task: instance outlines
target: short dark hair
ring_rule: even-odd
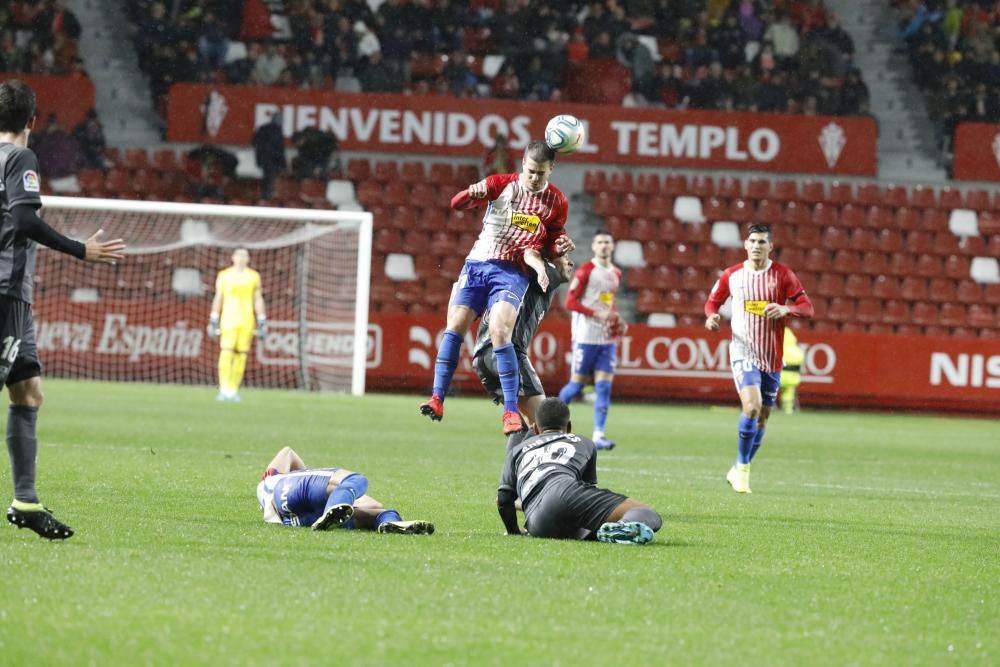
[[[608,236],[614,239],[614,235],[606,228],[599,228],[594,234],[594,238],[601,236]]]
[[[529,158],[537,162],[555,162],[556,152],[552,149],[543,141],[539,140],[529,142],[524,151],[524,158]]]
[[[747,235],[747,237],[755,233],[767,234],[769,241],[773,240],[772,230],[770,224],[755,223],[750,225]]]
[[[536,411],[536,423],[539,431],[552,430],[565,430],[569,424],[570,414],[568,405],[557,397],[549,397],[542,401]]]
[[[12,79],[0,83],[0,132],[19,134],[27,127],[36,112],[36,99],[33,90],[26,84],[20,80]]]

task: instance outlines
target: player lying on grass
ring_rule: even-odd
[[[567,253],[546,263],[538,252],[526,253],[525,262],[537,272],[545,272],[547,286],[543,289],[539,281],[532,283],[525,295],[512,336],[512,342],[518,358],[520,381],[518,406],[528,428],[534,426],[536,407],[546,397],[542,384],[526,353],[541,321],[544,317],[559,286],[567,282],[572,274],[574,263]],[[504,400],[489,330],[489,317],[486,313],[480,323],[473,356],[473,367],[486,390],[498,404]]]
[[[519,499],[524,512],[526,533],[536,537],[587,539],[626,544],[646,544],[662,526],[662,519],[656,511],[631,498],[596,486],[597,451],[592,441],[571,433],[570,413],[567,404],[555,397],[543,399],[536,412],[536,435],[510,439],[498,489],[497,502],[500,515],[508,534],[520,535],[515,505]]]
[[[525,250],[553,251],[558,238],[564,235],[568,206],[567,200],[561,191],[549,182],[556,155],[543,141],[532,141],[524,151],[521,173],[491,175],[455,195],[451,203],[452,208],[461,210],[485,204],[485,212],[479,237],[468,255],[454,288],[448,308],[446,329],[437,352],[432,397],[420,406],[421,413],[437,421],[443,419],[445,399],[458,362],[464,338],[475,319],[486,313],[490,320],[489,330],[504,399],[503,432],[507,434],[519,431],[523,426],[518,409],[519,381],[518,359],[510,339],[529,281],[523,262]]]
[[[404,521],[396,510],[386,508],[378,501],[367,495],[368,479],[361,474],[340,468],[327,468],[309,469],[295,451],[287,446],[279,451],[268,465],[263,478],[257,487],[257,497],[265,522],[295,527],[310,527],[314,530],[325,530],[338,527],[375,530],[380,533],[431,534],[434,530],[434,525],[426,521]]]

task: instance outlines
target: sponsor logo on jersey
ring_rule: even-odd
[[[535,234],[540,224],[540,219],[537,215],[521,213],[513,213],[512,218],[512,224],[517,227],[532,234]]]
[[[23,187],[26,192],[40,192],[40,182],[39,175],[34,170],[28,170],[24,172],[22,177],[23,181]]]
[[[613,306],[615,299],[615,293],[611,291],[604,291],[599,293],[598,297],[599,301],[609,306]]]
[[[745,311],[758,316],[763,316],[765,309],[769,302],[767,301],[757,301],[749,300],[744,302]]]

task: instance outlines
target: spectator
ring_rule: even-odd
[[[854,116],[860,114],[863,103],[867,103],[869,99],[869,92],[867,86],[861,79],[859,70],[853,68],[848,71],[847,77],[839,92],[840,106],[838,113],[842,115]]]
[[[744,33],[739,24],[737,14],[733,12],[728,12],[720,25],[709,30],[709,44],[718,55],[719,60],[725,69],[733,69],[746,61],[745,48],[746,41]]]
[[[255,153],[255,160],[263,175],[261,183],[261,197],[266,200],[271,198],[273,191],[273,185],[275,178],[286,170],[287,165],[285,151],[285,142],[278,112],[273,112],[267,122],[258,127],[253,136],[252,143]]]
[[[509,151],[507,136],[502,133],[498,133],[495,138],[493,147],[487,153],[484,159],[482,172],[484,177],[494,174],[506,174],[514,171],[514,163]]]
[[[770,25],[765,32],[764,39],[771,42],[774,48],[774,54],[778,61],[784,66],[797,55],[800,45],[798,33],[787,14],[779,11],[775,22]]]
[[[332,133],[309,127],[295,133],[292,139],[298,150],[298,154],[292,161],[292,174],[298,178],[310,178],[326,180],[332,172],[339,172],[340,168],[337,138]]]
[[[633,91],[641,94],[647,99],[652,99],[656,93],[653,89],[654,65],[652,55],[644,44],[640,43],[635,34],[626,32],[618,38],[616,46],[616,57],[619,62],[629,68],[632,74],[632,85]]]
[[[229,40],[224,27],[211,11],[207,11],[202,19],[198,41],[198,51],[202,65],[211,70],[219,70],[224,66],[229,46]]]
[[[52,181],[77,174],[80,162],[80,150],[76,140],[67,133],[60,125],[55,113],[50,113],[47,119],[45,126],[35,142],[33,148],[37,156],[40,170]]]
[[[520,83],[515,71],[512,63],[508,62],[504,62],[497,74],[491,82],[490,86],[491,96],[497,98],[515,99],[519,97],[520,93]]]
[[[474,91],[478,83],[478,79],[469,68],[466,62],[465,52],[461,51],[455,51],[450,54],[447,63],[442,73],[443,78],[447,83],[448,90],[457,97],[462,95],[471,89]]]
[[[287,66],[287,61],[280,53],[277,46],[274,42],[270,42],[266,45],[264,53],[259,56],[254,65],[251,77],[253,82],[260,85],[270,85],[276,82]]]
[[[378,38],[368,27],[363,21],[358,21],[353,24],[353,30],[356,37],[356,62],[359,68],[363,69],[369,61],[373,54],[381,52],[381,45]]]
[[[532,56],[527,69],[522,77],[520,77],[522,97],[526,99],[543,100],[549,99],[553,86],[551,71],[543,66],[541,55]]]
[[[827,18],[826,25],[822,29],[818,30],[817,35],[837,49],[842,54],[849,55],[853,55],[854,51],[854,44],[850,34],[843,29],[840,24],[839,19],[836,15],[831,13]]]
[[[99,120],[95,109],[90,109],[85,117],[73,130],[72,134],[79,147],[80,153],[80,166],[86,168],[105,169],[104,153],[106,148],[106,141],[103,127]]]
[[[403,84],[402,77],[395,63],[385,61],[381,52],[375,52],[370,57],[368,64],[358,77],[363,91],[368,92],[383,92],[396,93],[401,92]]]
[[[581,27],[572,32],[570,41],[567,46],[567,60],[573,63],[577,63],[587,59],[589,56],[589,46],[586,40],[585,34]]]

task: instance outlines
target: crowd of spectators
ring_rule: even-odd
[[[260,0],[176,0],[168,4],[158,0],[130,0],[140,65],[151,77],[154,97],[161,99],[175,80],[385,92],[543,100],[566,100],[566,82],[575,65],[590,59],[618,60],[631,74],[631,91],[622,101],[626,105],[683,108],[754,110],[853,115],[867,113],[867,89],[853,63],[853,42],[821,0],[421,0],[385,0],[374,9],[364,0],[284,0],[288,29],[285,40],[271,39],[259,27]],[[499,56],[500,67],[484,67],[486,55]]]
[[[899,34],[905,41],[908,54],[914,70],[916,82],[925,93],[939,148],[947,153],[951,152],[955,128],[962,122],[1000,122],[1000,3],[995,0],[897,0],[893,3],[899,14]]]
[[[75,15],[65,7],[63,0],[13,0],[9,2],[0,2],[0,72],[23,74],[69,75],[86,76],[82,60],[79,55],[78,42],[82,33],[81,24]]]

